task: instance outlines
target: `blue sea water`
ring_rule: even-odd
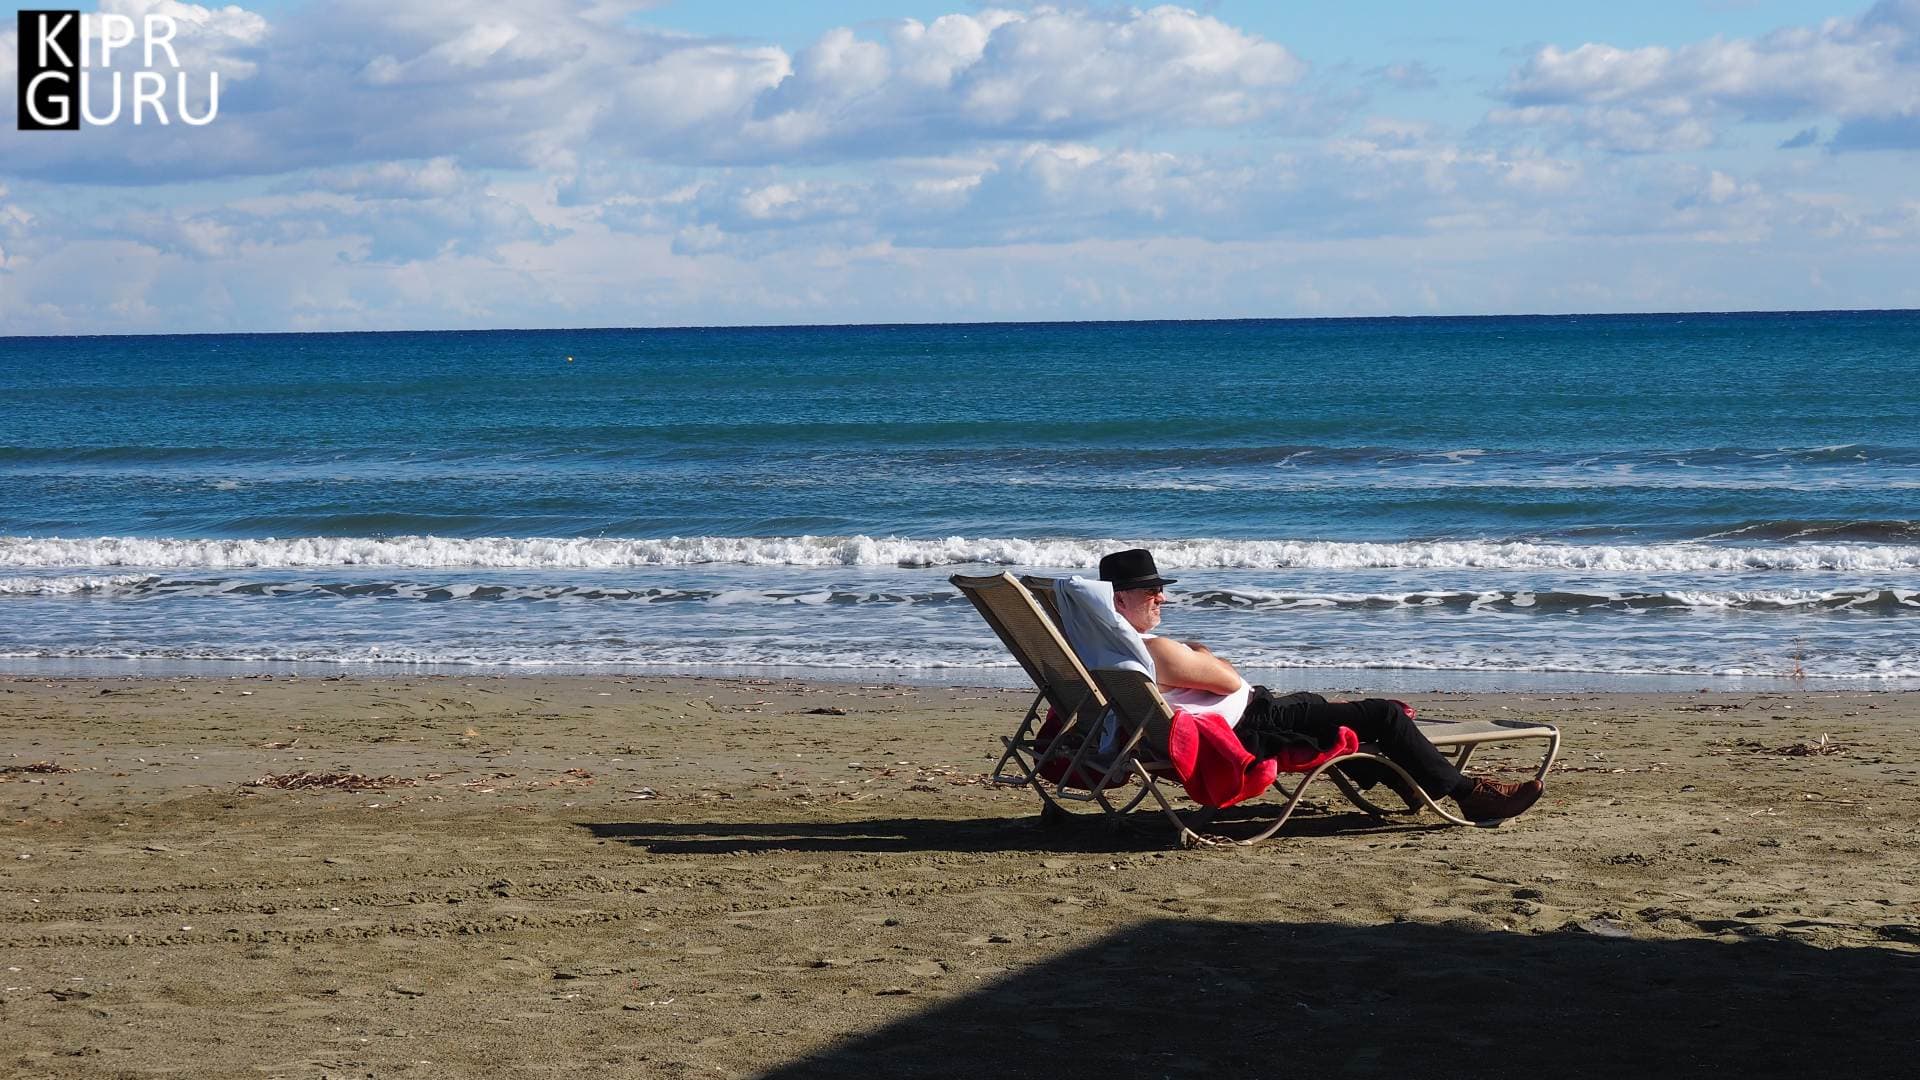
[[[1019,672],[946,579],[950,573],[1086,571],[1103,551],[1144,543],[1177,578],[1167,631],[1207,642],[1261,680],[1291,686],[1752,685],[1797,674],[1820,685],[1920,687],[1920,312],[1810,313],[0,339],[0,670],[411,669],[710,671],[1021,682]]]

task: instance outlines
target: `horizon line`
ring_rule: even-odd
[[[512,326],[313,330],[211,330],[108,333],[0,334],[0,341],[59,340],[110,338],[492,333],[588,333],[765,330],[879,329],[902,328],[1140,325],[1161,324],[1418,321],[1485,319],[1649,318],[1657,317],[1920,314],[1920,308],[1792,308],[1670,311],[1559,312],[1345,315],[1236,316],[1205,318],[988,319],[951,321],[667,324],[650,326],[599,326],[565,327]]]

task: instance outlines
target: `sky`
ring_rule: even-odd
[[[80,131],[17,131],[18,30],[0,14],[0,335],[1881,308],[1920,307],[1920,0],[1847,5],[1776,0],[1616,0],[1607,4],[1238,1],[1141,7],[865,0],[836,3],[580,0],[262,0],[219,8],[164,0],[104,0],[86,12],[173,17],[179,69],[157,58],[171,122],[86,124]],[[137,43],[87,74],[96,117],[143,63]],[[177,93],[202,117],[217,72],[218,112],[201,126],[180,122]]]

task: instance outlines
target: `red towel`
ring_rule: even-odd
[[[1278,759],[1256,759],[1241,744],[1233,729],[1216,713],[1194,713],[1178,709],[1169,733],[1169,757],[1189,796],[1205,807],[1225,808],[1257,796],[1273,784],[1278,772],[1308,772],[1334,758],[1358,751],[1359,737],[1349,728],[1339,727],[1336,747],[1321,753],[1293,749]]]

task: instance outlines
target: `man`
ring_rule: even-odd
[[[1115,610],[1140,634],[1154,663],[1156,680],[1171,703],[1221,712],[1244,747],[1258,758],[1276,757],[1289,746],[1333,747],[1337,728],[1345,726],[1409,773],[1431,798],[1454,798],[1464,818],[1483,823],[1514,817],[1528,809],[1543,793],[1540,782],[1511,783],[1466,776],[1424,737],[1403,703],[1378,698],[1352,702],[1330,702],[1316,694],[1298,693],[1276,698],[1262,686],[1249,689],[1233,665],[1196,642],[1183,642],[1151,633],[1161,622],[1165,586],[1176,580],[1160,576],[1150,551],[1143,548],[1106,554],[1099,563],[1099,578],[1113,586]],[[1357,761],[1342,767],[1364,787],[1381,780],[1400,790],[1400,777],[1374,763]]]

